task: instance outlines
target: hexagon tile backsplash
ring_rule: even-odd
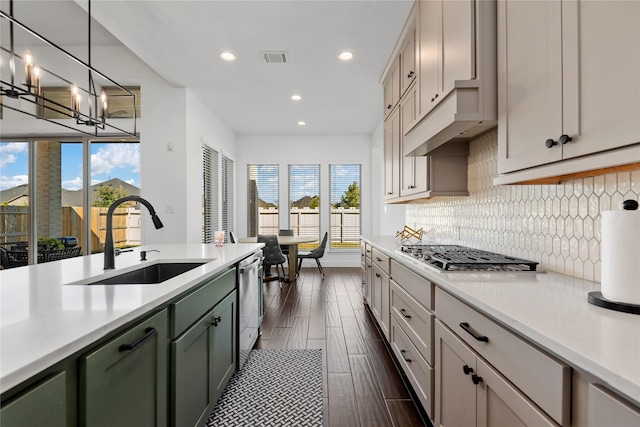
[[[493,178],[497,176],[497,131],[492,131],[471,142],[468,175],[469,197],[442,197],[413,202],[406,206],[406,224],[416,228],[423,227],[428,239],[447,244],[458,244],[533,260],[541,263],[541,269],[600,282],[601,211],[622,209],[622,201],[628,199],[640,200],[640,171],[624,172],[566,181],[558,185],[524,185],[492,186]]]

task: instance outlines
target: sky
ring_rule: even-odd
[[[95,184],[114,178],[118,178],[136,187],[140,187],[140,152],[138,143],[91,143],[91,185]],[[28,143],[22,142],[12,143],[3,141],[0,145],[0,190],[4,190],[28,183]],[[63,143],[61,156],[62,168],[62,188],[70,190],[78,190],[82,188],[83,173],[82,168],[82,143]]]

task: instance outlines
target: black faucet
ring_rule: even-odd
[[[115,253],[113,237],[113,214],[116,208],[122,203],[129,201],[137,201],[146,206],[149,211],[153,222],[156,229],[162,228],[163,224],[156,214],[155,210],[149,202],[138,196],[128,196],[119,199],[112,203],[107,212],[106,233],[104,256],[104,269],[115,269]]]

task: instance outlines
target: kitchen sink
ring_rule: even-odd
[[[158,284],[212,261],[214,259],[208,259],[203,261],[193,262],[162,262],[150,265],[114,276],[106,278],[98,277],[96,280],[82,284],[89,285],[114,285],[127,284],[131,285],[148,284]]]

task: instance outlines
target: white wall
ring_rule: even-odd
[[[361,174],[362,178],[361,192],[362,234],[371,233],[373,196],[380,189],[372,184],[371,151],[371,136],[364,135],[239,135],[237,147],[238,160],[236,164],[236,198],[237,202],[236,230],[241,237],[247,235],[247,181],[246,176],[247,164],[279,164],[279,200],[288,200],[288,164],[320,164],[320,200],[329,200],[329,164],[348,163],[362,164]],[[348,251],[332,251],[328,247],[322,262],[323,266],[360,266],[360,250]],[[328,211],[321,214],[321,232],[329,231],[329,218]],[[284,229],[288,221],[286,204],[281,204],[280,223]]]

